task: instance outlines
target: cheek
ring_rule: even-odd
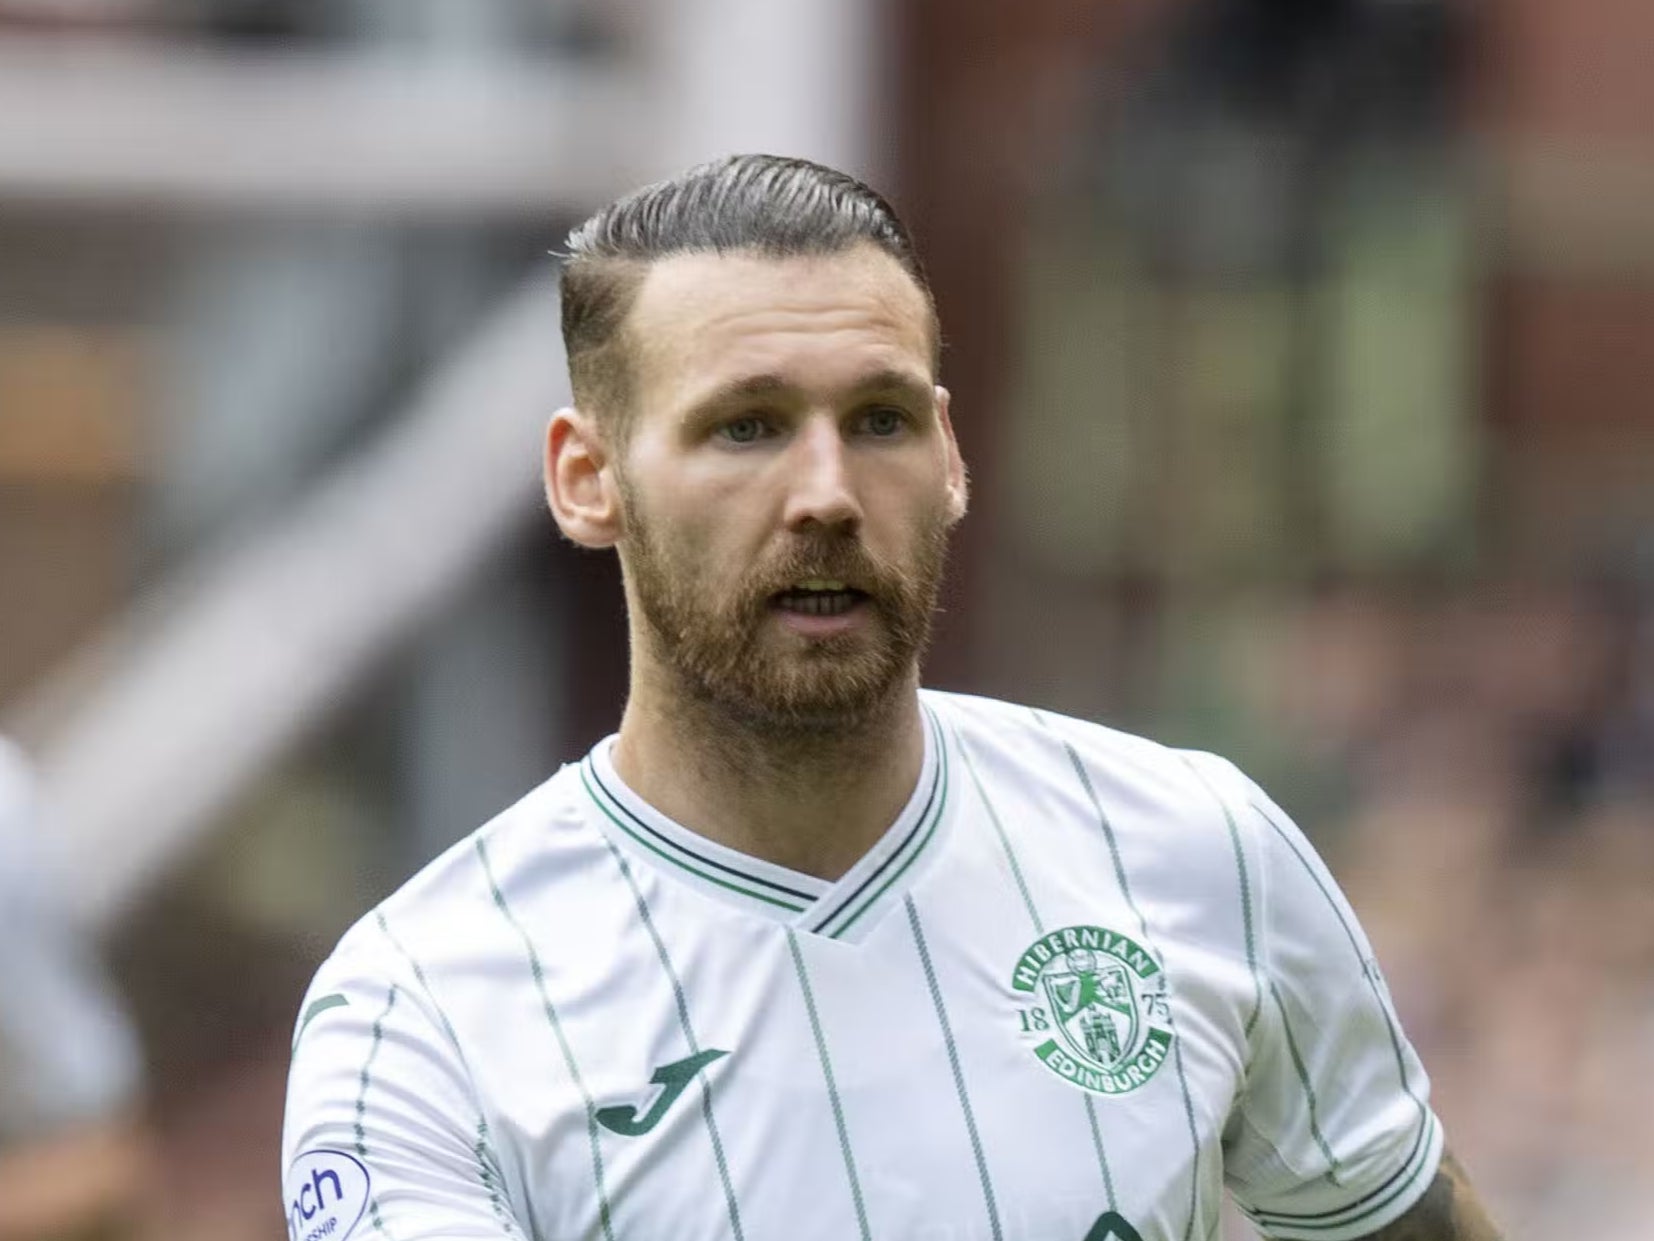
[[[720,544],[734,546],[758,525],[769,499],[762,479],[757,477],[751,465],[711,453],[683,452],[669,444],[646,441],[633,446],[626,475],[633,508],[640,509],[655,543],[680,548],[710,548]],[[738,551],[730,554],[745,555],[750,552]]]
[[[711,583],[722,582],[739,570],[744,560],[743,555],[723,545],[728,539],[717,518],[719,506],[685,502],[681,496],[662,502],[644,504],[638,533],[648,544],[655,559],[683,583],[694,589],[704,589]]]
[[[951,525],[952,517],[946,474],[927,469],[915,469],[898,478],[886,479],[869,491],[864,505],[869,537],[909,547],[923,538],[926,532],[940,525]]]
[[[773,550],[781,525],[769,492],[754,484],[754,480],[704,474],[672,496],[662,518],[674,524],[674,542],[704,565],[709,573],[721,579],[734,579]]]

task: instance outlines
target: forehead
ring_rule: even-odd
[[[870,244],[832,254],[773,258],[751,253],[691,253],[671,256],[652,264],[639,290],[627,323],[641,396],[660,395],[663,386],[687,397],[692,389],[716,386],[753,373],[795,377],[800,384],[854,382],[860,372],[873,369],[907,371],[929,382],[932,368],[932,316],[928,302],[914,280],[896,260]]]

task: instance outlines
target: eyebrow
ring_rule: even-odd
[[[797,386],[779,374],[764,372],[738,378],[718,386],[693,402],[689,409],[690,414],[719,408],[746,400],[774,397],[795,391]],[[900,395],[921,403],[929,403],[932,395],[932,384],[914,373],[894,368],[886,368],[863,375],[848,390],[851,395],[862,396],[883,394]]]
[[[869,374],[853,385],[852,391],[859,395],[878,393],[902,394],[928,404],[933,399],[934,385],[928,378],[922,378],[910,372],[889,368]]]

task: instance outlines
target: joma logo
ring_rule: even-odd
[[[1141,1236],[1133,1226],[1117,1213],[1109,1211],[1098,1219],[1086,1235],[1083,1241],[1142,1241]]]

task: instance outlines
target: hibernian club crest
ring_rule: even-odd
[[[1152,1078],[1168,1057],[1174,1036],[1169,1023],[1163,973],[1149,953],[1128,937],[1100,927],[1079,925],[1046,933],[1022,954],[1012,974],[1012,988],[1028,997],[1028,1004],[1019,1010],[1021,1030],[1042,1064],[1071,1084],[1096,1094],[1117,1095],[1136,1090]]]

